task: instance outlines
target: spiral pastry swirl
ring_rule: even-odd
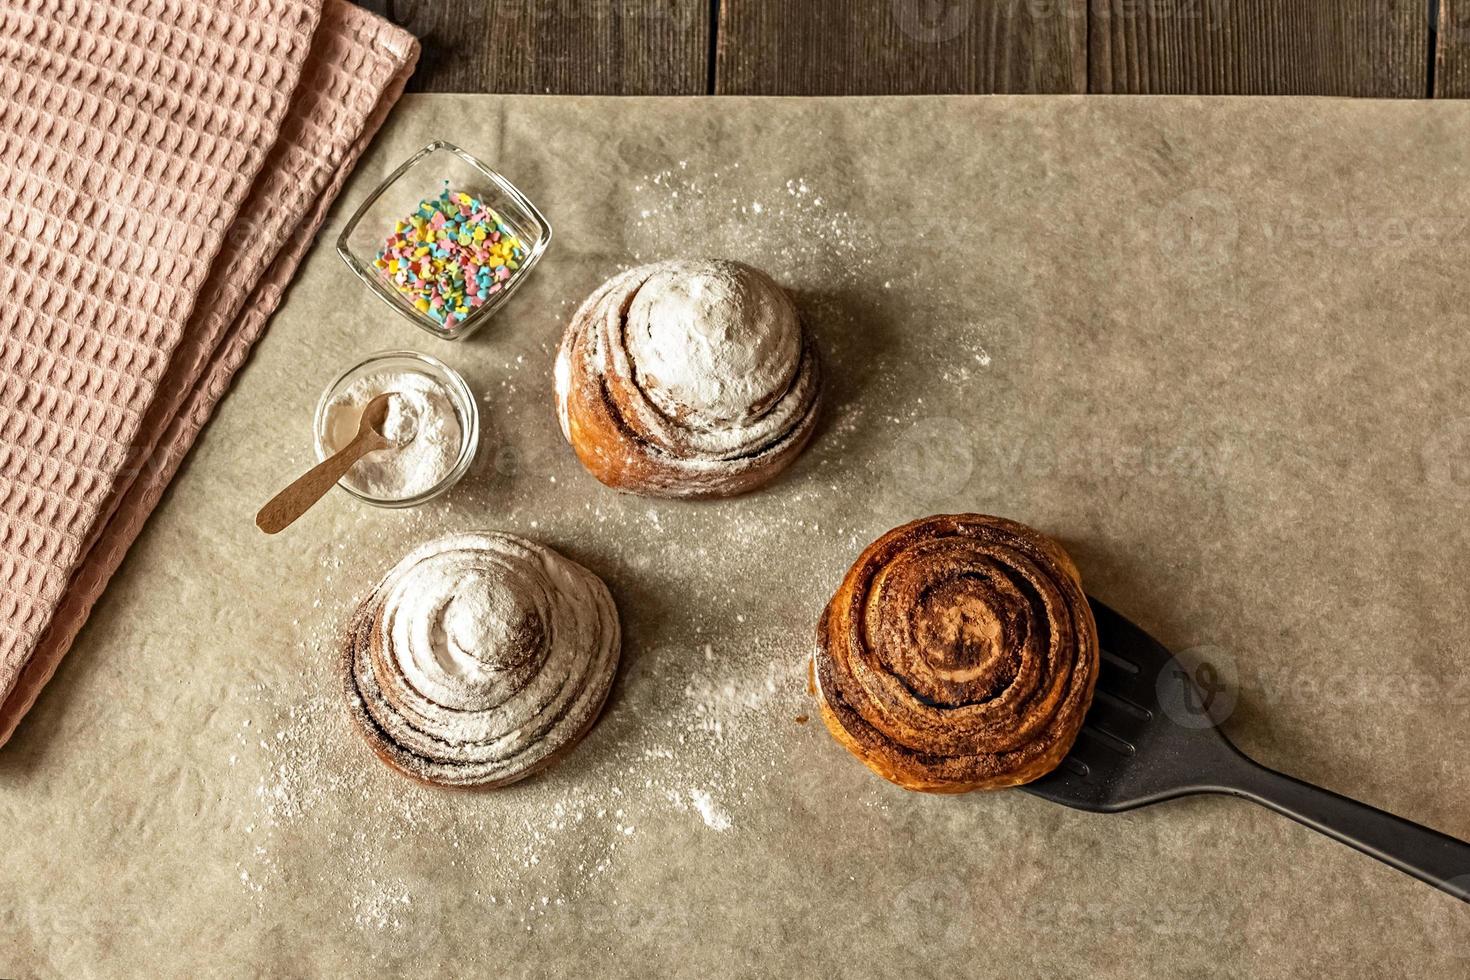
[[[395,566],[356,610],[347,628],[341,665],[350,714],[376,753],[392,767],[426,782],[454,786],[507,784],[539,770],[564,754],[592,727],[610,690],[620,654],[620,620],[606,585],[593,573],[548,548],[510,534],[489,532],[450,535],[418,547]]]
[[[632,269],[605,282],[576,312],[564,335],[555,369],[557,406],[562,429],[584,466],[603,483],[621,490],[655,497],[719,497],[742,493],[769,481],[796,458],[814,433],[822,379],[816,349],[788,295],[764,272],[730,260],[667,261]]]
[[[1024,525],[995,517],[969,514],[930,517],[893,529],[871,544],[852,566],[819,622],[813,673],[823,718],[835,738],[878,774],[911,790],[948,793],[1013,786],[1036,779],[1056,767],[1074,742],[1090,704],[1098,673],[1098,633],[1074,564],[1059,545]]]

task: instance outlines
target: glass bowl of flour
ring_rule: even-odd
[[[342,373],[328,387],[318,403],[313,423],[317,456],[323,460],[347,444],[356,435],[365,405],[379,394],[392,393],[382,432],[395,447],[367,454],[338,482],[351,495],[376,506],[395,508],[415,506],[443,494],[467,472],[474,459],[479,439],[479,412],[473,393],[460,375],[433,357],[412,351],[376,352]]]

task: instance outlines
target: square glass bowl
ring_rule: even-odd
[[[552,227],[532,202],[510,181],[461,148],[441,139],[420,149],[376,187],[349,220],[337,241],[337,252],[367,287],[396,311],[436,337],[447,340],[463,340],[493,316],[528,277],[551,241]],[[464,318],[448,327],[416,308],[374,264],[385,240],[392,234],[397,223],[415,212],[423,200],[438,197],[448,181],[449,191],[468,193],[490,208],[521,242],[524,258],[502,288]]]

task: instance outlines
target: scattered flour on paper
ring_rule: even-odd
[[[864,218],[836,206],[801,179],[795,178],[761,187],[753,194],[737,163],[701,176],[685,169],[668,168],[648,175],[633,184],[638,248],[632,253],[630,265],[659,259],[701,256],[738,259],[767,271],[787,288],[826,290],[839,286],[891,283],[895,277],[890,263],[896,252],[884,233]],[[916,275],[911,271],[899,277],[906,280]]]
[[[706,791],[699,789],[691,789],[688,794],[692,802],[707,826],[718,831],[724,831],[731,828],[732,822],[728,814],[717,805]]]
[[[243,890],[265,907],[279,888],[336,896],[343,925],[392,942],[428,928],[443,891],[526,928],[613,887],[648,829],[684,820],[687,831],[733,840],[759,826],[761,793],[774,776],[790,780],[797,733],[820,729],[807,688],[810,627],[836,580],[864,544],[904,515],[862,507],[884,475],[886,446],[929,415],[922,398],[891,383],[891,353],[863,350],[857,317],[835,295],[883,297],[887,289],[913,284],[913,274],[890,268],[893,246],[868,222],[833,205],[823,191],[802,178],[757,187],[737,175],[666,169],[637,182],[632,212],[640,248],[624,265],[697,254],[735,258],[763,267],[793,292],[804,315],[823,322],[824,356],[834,377],[861,370],[863,385],[833,383],[801,480],[778,481],[770,490],[707,509],[600,492],[569,506],[555,503],[557,478],[576,471],[565,444],[504,429],[509,412],[529,412],[548,404],[557,338],[548,338],[535,356],[477,352],[486,444],[467,479],[443,499],[392,515],[356,503],[359,523],[409,547],[448,531],[490,526],[519,533],[592,561],[618,597],[627,639],[612,704],[586,741],[560,765],[507,789],[467,793],[420,785],[387,769],[353,730],[340,696],[337,669],[339,630],[356,602],[401,553],[365,565],[342,543],[323,556],[319,592],[297,621],[299,674],[260,682],[235,706],[240,722],[225,757],[260,774],[254,795],[243,805],[239,876]],[[768,555],[788,551],[795,541],[826,576],[788,570],[789,579],[756,595],[743,584],[771,575]],[[933,357],[935,374],[958,383],[988,366],[991,355],[976,343],[961,376],[950,352],[907,349],[904,357]],[[676,621],[638,622],[637,592],[679,595],[689,614]],[[432,852],[438,881],[426,881],[414,856]],[[854,504],[810,518],[835,495]],[[886,806],[877,787],[865,807]],[[564,298],[567,317],[582,299]]]
[[[704,832],[738,833],[741,809],[773,772],[776,742],[791,731],[794,717],[807,711],[804,650],[752,633],[726,648],[706,625],[646,652],[625,649],[624,660],[657,660],[656,670],[642,669],[637,683],[659,690],[654,703],[625,696],[575,752],[590,755],[576,775],[558,779],[558,767],[501,791],[455,791],[420,785],[383,766],[353,729],[341,700],[336,664],[340,626],[375,572],[353,566],[344,546],[323,561],[322,600],[299,619],[301,669],[289,682],[260,683],[244,697],[233,743],[226,747],[231,766],[256,766],[260,775],[241,822],[244,836],[238,872],[243,889],[264,907],[276,887],[300,888],[304,868],[329,868],[312,890],[341,896],[340,916],[355,928],[384,938],[425,926],[424,882],[404,873],[402,853],[415,848],[436,852],[435,862],[471,885],[467,899],[527,927],[575,902],[587,888],[606,884],[628,843],[661,813],[682,813]],[[606,540],[630,540],[659,522],[657,512],[637,501],[629,511],[616,506],[580,514]],[[424,538],[455,518],[441,508],[439,517],[410,518]],[[748,534],[749,527],[736,523],[729,534]],[[696,547],[719,549],[719,542],[706,539]],[[729,598],[697,591],[710,602]],[[571,873],[547,874],[552,863]]]

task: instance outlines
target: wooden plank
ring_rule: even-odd
[[[1084,92],[1086,79],[1087,0],[721,0],[715,90],[723,94],[794,94],[798,95],[1029,92]]]
[[[1470,98],[1470,0],[1438,0],[1435,64],[1435,96],[1442,98]]]
[[[1089,57],[1090,92],[1113,93],[1296,94],[1421,98],[1428,94],[1430,4],[1424,0],[1333,0],[1305,3],[1300,0],[1093,0],[1090,21]]]
[[[418,36],[423,46],[423,58],[408,87],[411,91],[588,94],[702,94],[708,90],[710,0],[457,0],[357,0]]]

